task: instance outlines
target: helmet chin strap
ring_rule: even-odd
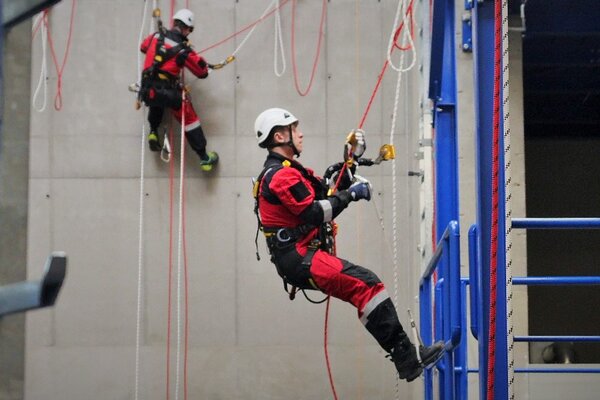
[[[298,156],[299,158],[300,154],[295,145],[293,142],[292,125],[289,125],[289,140],[286,144],[290,146],[297,158]]]
[[[287,142],[274,144],[269,147],[271,148],[283,146],[288,146],[293,150],[294,154],[296,157],[300,157],[300,153],[297,149],[293,141],[292,128],[291,124],[290,126],[289,124],[289,139]]]

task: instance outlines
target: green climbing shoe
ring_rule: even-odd
[[[157,133],[154,131],[150,131],[148,138],[149,147],[151,151],[156,152],[160,151],[162,147]]]
[[[207,172],[212,170],[214,165],[218,163],[219,158],[218,153],[210,151],[212,152],[207,152],[207,158],[205,159],[201,159],[200,164],[202,170]]]

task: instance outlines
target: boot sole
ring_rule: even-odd
[[[424,370],[420,367],[415,373],[405,378],[400,378],[402,379],[406,379],[407,382],[411,382],[415,380],[420,376],[422,375],[423,371]]]
[[[442,348],[438,353],[434,353],[432,358],[431,357],[426,360],[422,360],[422,364],[424,369],[429,370],[432,368],[442,359],[446,352],[445,348]]]
[[[156,145],[150,144],[149,147],[152,152],[157,152],[161,150],[161,145],[160,147],[157,143]]]

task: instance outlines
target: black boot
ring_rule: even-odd
[[[430,369],[442,358],[445,353],[444,343],[443,341],[439,341],[428,347],[419,346],[419,350],[422,364],[425,369]]]
[[[405,379],[409,382],[413,381],[422,374],[423,370],[422,366],[417,357],[415,346],[410,341],[404,332],[402,332],[399,339],[392,349],[390,353],[391,358],[395,365],[400,379]]]
[[[403,331],[396,345],[392,349],[390,354],[398,372],[400,379],[406,379],[408,383],[420,376],[423,371],[423,368],[428,369],[432,368],[444,356],[445,350],[443,341],[439,341],[430,346],[419,346],[419,350],[421,361],[420,363],[417,357],[415,347],[410,341]]]

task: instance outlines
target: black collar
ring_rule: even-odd
[[[174,41],[175,41],[179,43],[185,43],[187,42],[187,38],[180,31],[176,29],[170,29],[172,30],[168,30],[165,36]]]

